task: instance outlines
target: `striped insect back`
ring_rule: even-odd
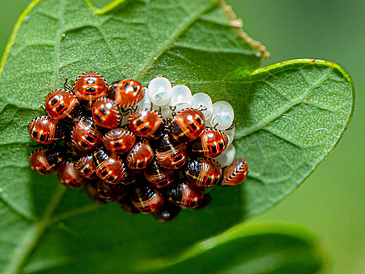
[[[86,72],[78,77],[75,83],[73,90],[77,98],[81,100],[86,106],[86,108],[91,109],[92,105],[97,99],[102,97],[106,97],[107,93],[107,84],[104,78],[99,74],[95,72]]]
[[[182,167],[185,163],[187,159],[188,155],[188,148],[186,143],[182,143],[177,145],[173,144],[170,140],[169,134],[165,133],[158,142],[156,149],[156,158],[158,162],[163,168],[170,169],[178,169]]]
[[[107,150],[113,153],[120,154],[124,154],[128,152],[133,146],[135,144],[136,138],[135,134],[132,132],[128,130],[120,128],[117,128],[112,130],[105,134],[102,140],[103,144]]]
[[[76,171],[78,172],[80,176],[89,179],[96,179],[97,177],[96,170],[96,166],[92,155],[87,155],[89,156],[85,156],[76,161],[75,166]]]
[[[77,149],[74,143],[71,139],[66,139],[65,144],[66,145],[65,147],[68,155],[75,159],[78,159],[82,157],[86,156],[91,152],[85,151],[81,151]]]
[[[137,187],[133,196],[132,197],[132,202],[133,206],[137,208],[141,213],[146,214],[151,214],[160,210],[162,207],[164,203],[164,198],[161,192],[160,192],[156,189],[152,187],[145,185],[146,186]]]
[[[81,119],[73,128],[71,135],[71,138],[77,149],[81,151],[90,151],[94,149],[100,145],[103,137],[101,133],[97,130],[91,117],[87,117],[85,116],[81,118]]]
[[[148,167],[145,171],[144,174],[146,180],[154,185],[158,188],[163,188],[168,186],[172,184],[175,179],[178,175],[178,171],[171,169],[166,169],[160,166],[158,162],[155,159]]]
[[[41,144],[46,145],[65,139],[66,137],[67,128],[63,124],[58,121],[53,119],[49,116],[40,116],[31,121],[28,126],[28,131],[33,140]]]
[[[131,79],[126,79],[114,82],[108,86],[108,97],[115,101],[117,104],[123,108],[130,107],[141,101],[145,94],[145,89],[142,84],[135,80]]]
[[[62,165],[58,171],[58,180],[64,185],[69,188],[75,188],[80,187],[86,184],[87,183],[80,175],[76,170],[75,167],[74,162],[66,162],[66,163]]]
[[[94,121],[96,125],[103,128],[112,129],[116,128],[119,126],[122,117],[119,111],[119,109],[116,103],[110,99],[108,98],[103,97],[96,100],[92,107],[92,116]]]
[[[48,94],[45,103],[45,110],[53,119],[58,120],[62,119],[66,122],[70,123],[74,123],[78,119],[81,114],[81,107],[79,102],[75,95],[68,91],[62,89],[58,89],[53,91]]]
[[[185,169],[184,167],[184,172],[186,176],[190,183],[194,184],[200,187],[210,187],[218,183],[222,176],[222,170],[220,166],[217,162],[212,159],[197,158],[199,159],[193,160],[187,162]]]
[[[223,178],[220,185],[225,186],[234,186],[244,182],[247,176],[248,170],[248,165],[245,159],[241,158],[236,158],[232,163],[232,164],[225,168],[223,174]]]
[[[63,150],[59,149],[40,149],[34,151],[30,154],[29,159],[30,167],[38,173],[42,175],[44,175],[52,173],[58,170],[58,169],[64,161],[65,159],[65,154]]]
[[[126,173],[124,163],[117,156],[113,155],[110,156],[106,154],[103,150],[98,150],[98,151],[94,153],[95,160],[97,164],[96,171],[97,174],[100,179],[105,182],[113,184],[117,184],[122,183],[125,177]]]
[[[204,192],[203,188],[201,188],[195,185],[185,182],[180,182],[179,184],[169,187],[167,193],[167,197],[169,201],[178,205],[183,208],[195,208],[199,206],[204,196]]]
[[[209,158],[213,158],[217,157],[227,148],[228,142],[228,138],[226,134],[221,131],[217,129],[211,128],[206,128],[199,137],[199,138],[191,143],[191,151]]]
[[[197,139],[204,129],[205,127],[205,120],[204,116],[200,110],[190,108],[189,109],[185,109],[177,113],[177,114],[172,121],[170,128],[170,135],[172,138],[172,140],[178,143],[188,142]]]
[[[142,170],[126,169],[126,174],[124,179],[122,182],[122,184],[127,185],[131,185],[136,184],[140,181],[143,181],[143,172]]]
[[[154,110],[148,109],[141,109],[143,110],[138,110],[131,114],[129,121],[129,128],[136,136],[146,138],[155,138],[159,135],[155,135],[160,128],[163,124],[163,120],[160,113]]]
[[[144,140],[139,142],[135,144],[129,152],[126,159],[127,167],[131,169],[144,169],[152,162],[154,155],[155,155],[153,150],[152,149],[148,140]]]
[[[100,181],[97,184],[97,190],[99,194],[100,198],[101,198],[109,202],[116,202],[120,200],[128,194],[128,192],[125,186],[121,184],[111,184],[106,182]]]

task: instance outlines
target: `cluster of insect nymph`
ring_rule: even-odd
[[[146,88],[136,80],[126,79],[108,84],[102,76],[94,72],[85,72],[70,87],[66,78],[63,89],[54,90],[47,95],[44,108],[46,115],[38,117],[31,121],[28,128],[30,136],[43,147],[32,152],[29,158],[31,168],[40,174],[49,174],[57,171],[59,181],[68,188],[76,188],[84,186],[87,194],[95,203],[119,203],[122,209],[131,214],[139,213],[151,214],[159,221],[166,222],[175,218],[182,209],[200,209],[209,204],[211,199],[209,193],[213,185],[226,186],[233,186],[241,183],[245,180],[248,170],[247,162],[243,159],[235,159],[235,149],[232,143],[235,131],[233,123],[234,115],[232,107],[228,102],[222,101],[212,104],[211,98],[206,93],[198,93],[193,96],[189,88],[183,84],[172,87],[168,79],[161,77],[154,78]]]

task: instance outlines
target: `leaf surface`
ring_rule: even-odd
[[[120,246],[112,249],[102,249],[96,246],[90,246],[89,252],[79,254],[75,246],[82,243],[66,243],[63,247],[74,251],[67,254],[63,253],[61,258],[54,260],[48,258],[41,261],[31,260],[25,269],[26,273],[40,272],[45,273],[64,273],[71,270],[71,273],[108,273],[112,272],[135,273],[241,273],[249,274],[258,273],[315,273],[320,269],[323,262],[323,254],[316,241],[310,236],[306,230],[293,226],[272,224],[242,225],[232,227],[223,233],[196,243],[189,248],[180,253],[166,253],[162,256],[154,254],[155,246],[149,246],[143,245],[136,248],[133,243],[124,247]],[[50,252],[49,246],[46,251]],[[56,249],[55,252],[61,253]]]
[[[290,225],[263,223],[261,224],[250,225],[243,224],[237,225],[216,236],[197,243],[181,254],[167,257],[149,260],[146,263],[138,265],[138,269],[144,269],[147,267],[150,271],[156,268],[158,273],[184,273],[188,272],[193,273],[243,273],[247,274],[260,273],[315,273],[320,269],[323,262],[323,254],[317,243],[307,231],[301,228]],[[230,258],[228,261],[223,258]]]
[[[41,272],[49,269],[76,270],[78,259],[93,267],[92,261],[119,254],[132,261],[138,258],[164,257],[168,254],[179,254],[194,244],[224,231],[236,224],[271,207],[296,188],[334,148],[349,123],[353,109],[353,87],[349,76],[336,64],[318,60],[293,60],[265,68],[257,69],[268,55],[264,47],[250,38],[239,28],[240,24],[225,5],[215,0],[195,0],[117,1],[100,10],[87,1],[77,0],[36,0],[27,9],[17,23],[1,64],[0,93],[0,172],[1,226],[8,228],[0,237],[3,247],[0,266],[7,273],[14,273],[25,267],[30,272]],[[115,205],[100,207],[93,205],[80,190],[67,190],[58,184],[55,175],[39,176],[29,168],[28,155],[31,150],[25,145],[30,142],[26,126],[32,118],[43,114],[38,105],[43,103],[48,92],[62,86],[65,76],[75,79],[79,74],[91,70],[98,71],[110,82],[127,77],[134,78],[146,84],[156,76],[167,76],[174,84],[185,83],[195,92],[208,92],[214,101],[228,100],[236,111],[237,155],[248,159],[250,172],[247,182],[239,187],[213,189],[211,205],[202,211],[184,211],[174,223],[162,225],[145,216],[127,216]],[[105,273],[116,266],[112,262],[109,268],[103,263]]]

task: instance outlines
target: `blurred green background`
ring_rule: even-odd
[[[347,70],[354,80],[356,91],[356,108],[354,117],[348,130],[334,152],[298,190],[272,210],[249,222],[254,222],[271,220],[299,224],[308,228],[317,236],[329,258],[325,273],[344,274],[365,273],[365,169],[364,164],[365,146],[364,142],[365,132],[364,122],[365,116],[365,104],[363,91],[365,87],[365,56],[364,52],[365,38],[365,0],[334,1],[326,0],[289,1],[285,0],[227,0],[239,17],[243,18],[245,31],[252,37],[266,45],[272,56],[264,65],[294,58],[319,58],[337,62]],[[29,3],[29,0],[0,0],[1,18],[0,52],[3,52],[14,24],[21,13]],[[106,0],[96,0],[96,5],[101,6],[110,1]]]

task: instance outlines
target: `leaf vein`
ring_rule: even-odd
[[[60,21],[60,18],[48,12],[41,9],[40,9],[36,12],[46,17],[48,17],[55,20]]]
[[[42,217],[36,225],[32,227],[32,229],[29,234],[26,234],[23,239],[19,250],[21,251],[18,256],[14,256],[15,260],[14,260],[9,264],[7,273],[12,274],[21,273],[23,267],[26,263],[30,255],[34,249],[37,245],[40,239],[43,235],[45,231],[50,225],[50,219],[66,191],[66,189],[62,184],[58,184],[56,189],[49,203],[45,209]]]
[[[267,80],[266,79],[262,81],[265,83],[278,93],[281,97],[288,101],[291,101],[291,99],[285,95],[281,93],[279,89],[274,85]]]
[[[230,48],[220,48],[210,47],[206,47],[179,42],[175,42],[173,45],[176,47],[181,48],[190,49],[198,51],[202,51],[212,53],[231,53],[243,55],[251,55],[255,53],[254,51],[238,49]]]
[[[2,194],[3,190],[4,189],[0,188],[1,192],[0,193],[0,199],[1,203],[5,206],[15,214],[22,218],[23,219],[28,222],[33,222],[36,220],[30,216],[29,216],[25,213],[24,213],[17,209],[7,201],[6,197],[3,196],[6,196]]]
[[[108,38],[107,37],[99,25],[97,28],[102,36],[104,40],[107,47],[111,53],[116,65],[119,71],[121,68],[121,66],[115,53],[109,42]],[[121,72],[123,78],[125,78],[125,75],[123,71],[120,71],[120,74]]]
[[[171,47],[192,24],[198,20],[200,16],[212,9],[213,7],[217,5],[217,1],[213,3],[208,5],[195,13],[184,21],[182,23],[171,36],[161,47],[156,49],[150,56],[141,68],[138,73],[137,73],[135,78],[139,79],[143,79],[146,74],[148,71],[153,65],[158,58],[159,57]]]
[[[311,87],[307,89],[307,90],[304,95],[294,100],[293,100],[287,104],[278,111],[269,116],[265,119],[259,123],[252,126],[248,128],[246,128],[236,133],[235,138],[236,140],[246,136],[260,129],[261,129],[279,117],[293,107],[297,105],[302,103],[304,99],[306,99],[310,94],[314,87],[318,86],[328,79],[329,72],[328,72]]]

